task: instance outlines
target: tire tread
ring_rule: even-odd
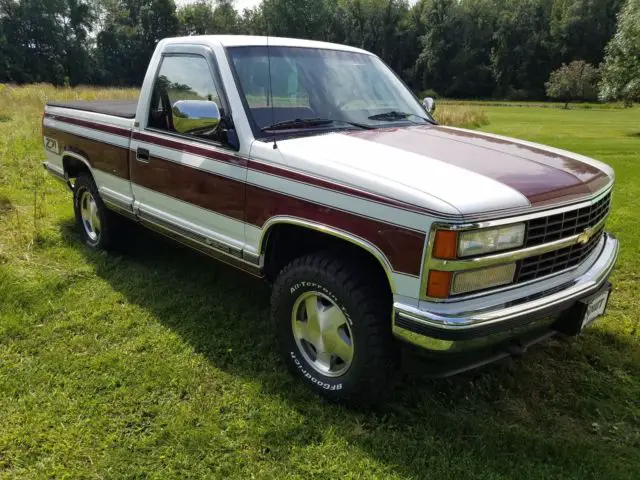
[[[391,333],[391,307],[383,289],[360,269],[358,262],[333,252],[320,252],[300,257],[294,260],[282,270],[273,287],[272,296],[272,317],[275,329],[282,328],[278,323],[282,320],[282,315],[290,316],[290,312],[280,312],[279,299],[290,294],[287,289],[293,279],[303,272],[307,275],[306,281],[316,281],[326,276],[332,277],[338,285],[342,285],[340,295],[350,299],[353,310],[348,311],[353,320],[357,319],[357,335],[366,340],[366,356],[362,365],[362,373],[358,377],[355,385],[351,386],[348,391],[332,392],[340,400],[371,403],[383,396],[384,388],[391,384],[396,370],[397,354]]]

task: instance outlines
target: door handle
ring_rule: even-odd
[[[145,163],[149,163],[150,161],[150,153],[148,149],[138,148],[136,151],[136,159],[141,162]]]

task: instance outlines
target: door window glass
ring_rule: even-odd
[[[176,131],[175,108],[177,102],[184,101],[215,102],[218,109],[222,109],[217,87],[206,59],[198,56],[168,56],[163,59],[154,87],[148,123],[149,127],[177,133],[186,133]],[[202,127],[186,134],[205,138],[218,140],[220,128],[208,129]],[[206,117],[211,110],[205,103],[200,103],[198,108],[193,109]]]

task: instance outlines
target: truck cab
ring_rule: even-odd
[[[412,345],[426,354],[434,375],[449,375],[524,351],[528,346],[554,335],[576,335],[605,311],[610,289],[608,278],[617,257],[618,241],[604,230],[614,181],[613,170],[594,159],[519,140],[438,125],[429,110],[378,57],[358,48],[304,40],[239,36],[204,36],[162,40],[153,55],[137,102],[48,102],[43,119],[45,168],[73,192],[75,216],[82,239],[89,248],[110,248],[120,240],[119,226],[124,216],[254,276],[263,277],[273,285],[272,321],[287,367],[316,391],[334,400],[368,401],[390,385],[398,370],[401,346]]]

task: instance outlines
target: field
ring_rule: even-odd
[[[40,113],[45,97],[131,97],[135,91],[55,90],[42,86],[13,89],[0,86],[0,478],[239,478],[540,479],[635,479],[640,471],[640,257],[640,108],[571,109],[484,105],[439,105],[439,116],[469,125],[489,123],[482,129],[566,148],[604,160],[616,168],[617,184],[609,229],[622,240],[622,254],[613,278],[616,289],[607,315],[575,342],[554,341],[533,348],[526,356],[446,380],[434,381],[421,377],[418,363],[407,369],[388,404],[377,410],[355,410],[324,403],[288,376],[273,349],[274,340],[268,328],[268,290],[262,283],[138,229],[131,229],[131,246],[120,254],[91,253],[81,245],[73,227],[70,194],[43,172],[40,138]]]

